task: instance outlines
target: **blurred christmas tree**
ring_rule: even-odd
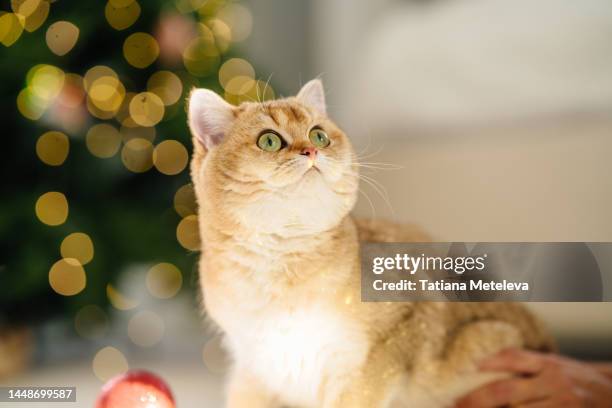
[[[255,72],[250,63],[236,56],[235,46],[250,35],[252,21],[249,9],[238,2],[219,0],[111,0],[103,2],[52,0],[14,0],[0,2],[0,41],[3,45],[0,68],[3,136],[3,180],[0,207],[0,326],[4,323],[26,323],[62,313],[69,318],[86,305],[105,305],[121,296],[114,284],[120,274],[133,264],[158,264],[154,271],[162,280],[175,279],[195,288],[195,252],[199,247],[193,193],[189,185],[188,152],[191,148],[184,103],[190,89],[195,86],[216,89],[230,101],[273,97],[272,88],[255,79]]]

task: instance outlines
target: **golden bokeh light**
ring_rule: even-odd
[[[147,140],[152,143],[155,139],[156,133],[155,127],[148,127],[134,126],[134,127],[123,125],[120,130],[121,137],[124,143],[126,143],[133,139],[139,138]]]
[[[255,78],[255,70],[249,62],[240,58],[232,58],[223,63],[223,64],[219,70],[219,82],[226,91],[237,95],[239,90],[242,86],[241,84]],[[236,77],[243,78],[242,80],[234,83],[234,89],[228,88],[230,81]]]
[[[232,38],[232,33],[230,27],[223,21],[219,19],[211,19],[206,23],[214,35],[215,43],[218,49],[222,53],[227,52],[231,44]]]
[[[119,78],[114,70],[107,66],[102,65],[98,65],[91,68],[86,72],[83,78],[83,85],[86,91],[90,92],[89,91],[93,83],[98,79],[105,77],[110,77]]]
[[[59,21],[50,25],[46,33],[46,41],[47,45],[52,52],[58,56],[62,56],[66,54],[75,46],[79,36],[79,28],[75,25],[67,21]]]
[[[165,112],[164,104],[161,98],[152,92],[142,92],[133,97],[130,103],[129,108],[130,116],[136,124],[145,127],[150,127],[155,125],[162,120]]]
[[[42,26],[46,20],[49,14],[50,8],[50,4],[49,0],[41,0],[35,10],[25,18],[25,30],[29,32],[33,32]]]
[[[120,31],[128,28],[136,22],[141,13],[141,7],[137,1],[131,0],[126,6],[116,6],[117,3],[126,3],[111,0],[106,4],[105,11],[105,16],[110,26]]]
[[[188,154],[187,150],[183,145],[183,144],[175,140],[167,140],[158,144],[153,151],[153,163],[159,172],[168,175],[175,175],[180,173],[186,168],[188,161]]]
[[[48,276],[50,285],[55,292],[64,296],[72,296],[81,292],[86,287],[86,277],[84,269],[78,260],[73,258],[63,258],[55,263],[51,268]]]
[[[87,133],[86,138],[86,145],[91,154],[100,158],[109,158],[114,156],[119,150],[121,143],[121,136],[118,130],[111,125],[103,123],[105,124],[98,124],[91,127]]]
[[[103,65],[98,65],[88,70],[83,78],[83,86],[88,94],[87,97],[87,109],[91,115],[99,119],[110,119],[116,115],[125,97],[125,88],[119,79],[116,72],[112,69]]]
[[[227,1],[225,0],[174,0],[175,5],[178,11],[184,14],[193,12],[194,11],[199,11],[203,8],[210,4],[216,4],[222,1]]]
[[[121,81],[117,77],[111,76],[103,76],[94,80],[90,86],[88,96],[92,104],[98,109],[102,111],[116,113],[121,106],[126,94],[125,88]]]
[[[220,9],[227,4],[227,0],[208,0],[203,3],[197,10],[201,18],[204,19],[212,17],[217,14]]]
[[[112,306],[119,310],[123,310],[124,311],[133,309],[138,306],[139,302],[135,299],[130,298],[122,294],[110,284],[107,284],[106,291],[107,297]]]
[[[147,87],[148,91],[158,96],[166,106],[176,103],[182,95],[183,86],[181,81],[177,75],[169,71],[158,71],[150,77],[147,83]]]
[[[125,373],[129,368],[128,363],[124,355],[117,349],[113,347],[107,346],[97,352],[93,359],[92,368],[95,375],[100,381],[105,382],[117,375]]]
[[[26,18],[34,13],[39,6],[42,0],[11,0],[11,8],[15,14],[18,14]]]
[[[109,4],[110,4],[114,7],[120,8],[127,7],[136,2],[135,0],[109,0]]]
[[[139,311],[129,320],[127,330],[129,338],[131,339],[133,343],[142,347],[150,347],[160,342],[165,332],[165,324],[161,317],[154,313],[149,311]]]
[[[87,101],[87,108],[91,115],[97,118],[105,120],[113,118],[118,112],[121,107],[126,96],[125,88],[119,79],[115,71],[107,66],[100,65],[90,68],[85,74],[83,80],[83,88],[88,92]]]
[[[150,268],[146,276],[146,285],[149,292],[154,296],[161,299],[167,299],[176,295],[182,287],[182,275],[180,270],[172,264],[168,263],[159,263]]]
[[[200,250],[200,240],[198,223],[198,219],[196,215],[190,215],[183,218],[179,223],[176,230],[176,236],[179,243],[185,248],[191,251],[196,251]]]
[[[109,327],[109,321],[107,316],[103,309],[96,305],[88,305],[81,308],[76,314],[74,322],[75,330],[81,337],[89,339],[98,339],[105,335]]]
[[[139,32],[131,35],[125,40],[123,47],[123,55],[129,64],[137,68],[145,68],[153,63],[159,55],[159,46],[154,37],[146,33]]]
[[[215,44],[215,37],[213,32],[209,26],[203,23],[198,23],[197,26],[197,30],[200,41],[201,40],[214,46]]]
[[[218,19],[224,21],[231,30],[231,35],[232,41],[239,42],[246,40],[250,35],[252,30],[253,22],[251,11],[245,5],[234,3],[229,3],[220,9],[217,14]]]
[[[187,0],[191,5],[191,6],[194,11],[197,10],[202,7],[208,2],[211,2],[211,0]],[[215,1],[220,1],[218,0],[212,0]],[[226,0],[221,0],[224,1]]]
[[[64,163],[69,153],[69,139],[65,134],[55,131],[49,131],[40,136],[36,144],[36,153],[40,160],[44,163],[51,166],[58,166]]]
[[[63,258],[70,258],[78,260],[81,265],[85,265],[93,259],[94,255],[94,248],[92,240],[86,233],[77,232],[69,235],[63,240],[60,246],[60,251]]]
[[[0,41],[4,46],[9,47],[17,41],[23,32],[24,17],[13,13],[6,13],[1,15],[0,16]]]
[[[182,13],[188,13],[197,10],[205,4],[206,4],[208,0],[175,0],[175,5],[178,10]]]
[[[128,112],[127,116],[124,116],[124,114],[121,109],[116,113],[115,117],[117,121],[121,124],[121,127],[126,128],[135,128],[140,127],[140,125],[136,123],[130,115],[129,112],[129,105],[128,108]],[[131,99],[130,102],[131,104]]]
[[[226,86],[225,99],[230,103],[237,105],[245,101],[264,101],[274,99],[275,93],[272,87],[267,82],[256,80],[243,76],[238,76],[231,79]]]
[[[106,111],[99,109],[92,101],[88,96],[86,105],[88,110],[90,114],[96,118],[104,120],[112,119],[114,117],[115,113],[116,112],[110,111]]]
[[[45,224],[52,226],[62,225],[66,220],[68,216],[68,203],[65,195],[59,192],[47,192],[39,197],[35,205],[35,212],[39,220]]]
[[[43,64],[39,64],[30,69],[26,76],[26,80],[28,87],[35,96],[46,103],[57,96],[61,91],[64,85],[65,77],[65,73],[59,68],[51,65]]]
[[[193,185],[190,183],[179,188],[175,194],[173,202],[175,211],[182,217],[184,217],[197,214],[197,205],[195,193]]]
[[[115,114],[115,119],[119,124],[127,126],[129,125],[134,126],[138,126],[133,120],[130,116],[129,109],[129,105],[136,93],[132,92],[126,92],[125,96],[121,105],[119,109]]]
[[[123,163],[128,170],[137,173],[147,172],[153,165],[152,155],[153,151],[153,147],[152,143],[145,139],[136,138],[127,142],[124,146],[121,152],[121,158]]]
[[[214,37],[211,32],[210,36],[202,36],[195,39],[188,45],[183,54],[183,63],[186,68],[193,76],[204,77],[215,73],[220,62],[220,54],[214,42]]]
[[[222,346],[222,339],[219,335],[207,341],[202,350],[202,358],[205,365],[210,372],[214,374],[222,374],[228,369],[229,361],[227,354]]]
[[[26,118],[34,121],[40,119],[44,113],[47,107],[47,104],[35,95],[32,92],[29,88],[24,88],[26,89],[21,90],[17,98],[17,107],[20,113]]]
[[[250,99],[256,98],[261,101],[273,100],[276,96],[273,88],[268,81],[257,80],[250,89],[249,88],[245,94],[246,96],[252,98]]]
[[[246,95],[249,91],[249,90],[254,88],[256,84],[256,80],[250,77],[246,76],[239,75],[232,78],[225,84],[225,93],[226,99],[231,100],[233,104],[235,102],[237,104],[248,98],[245,97],[241,99],[240,97]]]
[[[268,81],[265,82],[260,80],[255,84],[255,87],[247,92],[247,95],[250,91],[250,96],[254,96],[259,95],[259,99],[264,101],[268,101],[276,98],[276,93]]]

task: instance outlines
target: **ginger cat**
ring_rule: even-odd
[[[552,342],[536,321],[521,305],[497,303],[360,303],[359,239],[404,242],[429,240],[421,231],[373,221],[355,221],[349,215],[358,194],[357,165],[349,139],[327,116],[322,82],[315,80],[306,84],[297,96],[279,100],[233,106],[208,89],[193,90],[189,104],[189,124],[194,137],[194,152],[191,167],[199,208],[200,232],[203,244],[199,270],[206,312],[222,328],[233,365],[227,391],[227,408],[285,407],[448,407],[462,394],[501,375],[477,373],[477,360],[510,346],[549,350]]]

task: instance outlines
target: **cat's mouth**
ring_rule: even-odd
[[[323,167],[320,162],[316,160],[309,160],[304,165],[301,170],[301,175],[299,178],[300,180],[320,177],[324,180],[326,179],[326,175],[324,173]]]
[[[313,173],[316,172],[321,173],[321,169],[318,167],[316,159],[309,158],[307,164],[307,168],[303,175],[305,175],[309,173]]]
[[[310,175],[314,175],[319,174],[317,175],[323,176],[322,170],[318,167],[316,163],[314,163],[310,165],[304,173],[302,177],[305,177]]]

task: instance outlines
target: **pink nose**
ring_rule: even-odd
[[[318,152],[316,148],[312,147],[303,148],[300,154],[302,155],[309,156],[310,159],[313,160],[316,158]]]

